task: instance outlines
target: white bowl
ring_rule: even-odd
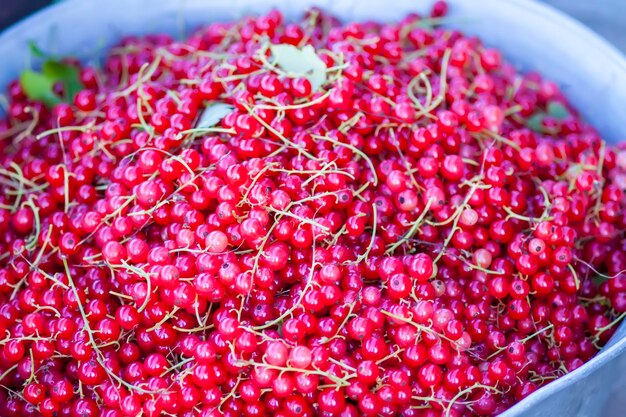
[[[275,6],[283,11],[287,18],[296,18],[307,8],[315,4],[345,20],[373,19],[387,21],[399,19],[409,12],[425,12],[430,4],[430,0],[270,0],[73,0],[52,6],[24,20],[0,34],[0,89],[4,87],[32,62],[27,42],[34,41],[45,50],[59,54],[70,54],[85,59],[93,59],[124,35],[163,32],[180,35],[192,28],[217,20],[233,20],[249,13],[261,13]],[[582,25],[549,7],[530,0],[448,0],[455,27],[481,37],[486,44],[500,48],[509,60],[524,70],[534,70],[557,82],[570,100],[607,140],[615,142],[626,138],[626,60],[616,49]],[[500,416],[506,417],[550,417],[600,416],[611,391],[611,385],[625,367],[626,327],[624,323],[607,346],[591,361],[575,371],[541,389]]]

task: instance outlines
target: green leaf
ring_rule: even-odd
[[[562,104],[558,102],[550,102],[547,106],[547,114],[557,119],[558,120],[562,120],[567,118],[570,114],[567,108]]]
[[[596,287],[598,287],[603,283],[609,279],[608,277],[599,275],[595,275],[597,276],[592,277],[592,281]]]
[[[30,99],[43,102],[46,106],[51,107],[60,102],[60,98],[55,94],[53,88],[55,83],[56,82],[43,74],[28,70],[22,72],[20,76],[20,84],[25,93]]]
[[[271,53],[275,64],[287,73],[288,76],[295,77],[302,77],[307,78],[310,82],[312,87],[312,91],[316,91],[326,82],[327,74],[327,69],[325,63],[317,54],[311,45],[307,45],[302,48],[298,48],[289,44],[279,44],[270,46]]]
[[[80,81],[78,69],[73,66],[54,60],[48,60],[43,63],[42,71],[44,75],[55,82],[61,82],[64,86],[65,93],[67,101],[72,101],[76,94],[82,89],[82,85]]]
[[[203,112],[195,128],[208,128],[212,127],[216,125],[227,115],[233,111],[234,107],[228,104],[221,102],[215,102],[208,105]]]
[[[39,48],[37,44],[33,41],[29,41],[28,44],[29,49],[31,53],[34,57],[41,58],[45,58],[47,55],[44,51]]]
[[[537,113],[527,119],[526,124],[527,127],[532,130],[540,133],[544,131],[543,123],[544,117],[545,119],[545,114],[541,113]]]

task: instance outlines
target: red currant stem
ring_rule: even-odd
[[[127,263],[126,260],[122,260],[122,264],[118,266],[122,266],[127,272],[135,274],[145,279],[147,284],[146,296],[142,304],[138,309],[137,312],[140,313],[146,308],[149,302],[151,291],[152,293],[152,284],[151,275],[143,270],[133,265]],[[113,265],[110,267],[113,268]]]
[[[593,212],[598,216],[601,208],[602,202],[602,193],[601,191],[604,187],[605,182],[605,178],[603,175],[603,170],[606,153],[606,142],[603,140],[601,140],[600,147],[598,154],[598,162],[596,170],[597,176],[595,182],[597,183],[595,188],[601,192],[598,192]]]
[[[577,261],[581,263],[590,269],[596,274],[600,277],[604,278],[605,279],[613,279],[618,277],[622,274],[626,272],[626,269],[620,271],[610,276],[602,273],[595,269],[593,265],[587,262],[580,258],[576,257],[573,258]]]
[[[399,39],[404,40],[409,34],[412,30],[419,28],[427,28],[431,29],[436,26],[451,22],[454,22],[454,20],[461,20],[448,17],[437,17],[435,18],[425,18],[417,20],[409,24],[403,25],[399,33]]]
[[[541,183],[537,180],[534,181],[537,183],[537,187],[543,196],[544,198],[544,211],[542,214],[541,218],[547,217],[547,216],[551,209],[552,205],[550,198],[547,192]]]
[[[313,181],[317,178],[324,176],[328,174],[335,174],[344,175],[350,179],[355,181],[355,178],[349,173],[338,169],[332,170],[326,169],[329,167],[336,167],[336,163],[334,161],[325,163],[319,170],[305,170],[297,171],[297,175],[306,174],[313,174],[306,179],[302,184],[303,188]],[[290,171],[284,170],[280,170],[284,172],[288,172]]]
[[[32,195],[24,204],[25,206],[29,206],[33,212],[34,218],[34,229],[33,231],[27,240],[25,248],[29,251],[36,249],[38,239],[41,232],[41,222],[39,213],[39,209],[33,201]]]
[[[31,106],[26,106],[23,110],[27,113],[31,113],[33,117],[28,123],[28,127],[18,135],[13,142],[14,145],[18,144],[26,137],[31,135],[38,124],[40,119],[40,112],[35,108]]]
[[[336,233],[332,234],[333,238],[328,244],[328,247],[332,247],[332,246],[336,245],[340,238],[346,233],[347,229],[347,225],[343,224],[339,230]],[[361,217],[365,214],[361,213],[358,215],[355,216],[357,217]]]
[[[132,84],[123,90],[114,92],[110,96],[115,98],[128,96],[135,91],[141,88],[145,82],[148,82],[154,74],[158,68],[162,58],[162,54],[157,50],[155,59],[150,63],[144,63],[139,70],[137,74],[138,76],[137,80]]]
[[[362,195],[363,191],[367,190],[371,184],[369,181],[368,181],[356,190],[353,190],[353,196],[363,202],[367,202],[367,201]]]
[[[133,299],[131,296],[117,292],[113,291],[109,291],[109,294],[113,295],[124,300],[127,300],[132,301]]]
[[[306,202],[317,200],[324,197],[329,196],[333,196],[337,197],[337,192],[333,191],[326,191],[328,192],[324,192],[306,197],[296,201],[292,201],[287,207],[286,209],[290,209],[292,207],[296,205],[299,205]]]
[[[555,327],[554,326],[551,322],[549,325],[522,339],[518,340],[518,342],[523,343],[521,344],[525,343],[533,338],[542,334]],[[488,360],[496,356],[507,349],[507,346],[505,346],[500,348],[495,351],[484,360]]]
[[[521,105],[514,105],[504,110],[503,113],[504,117],[507,117],[520,112],[524,109],[523,108]]]
[[[85,397],[83,388],[83,384],[82,381],[79,380],[78,383],[78,391],[80,399]],[[119,390],[116,386],[116,390],[119,394]]]
[[[25,277],[21,279],[13,286],[13,290],[9,299],[12,300],[14,300],[17,295],[18,294],[21,287],[25,282],[26,284],[26,277]]]
[[[241,326],[242,329],[255,335],[259,337],[265,341],[274,342],[280,341],[279,340],[269,336],[263,332],[259,332],[250,327],[245,326]]]
[[[581,302],[583,305],[587,306],[593,303],[596,303],[607,306],[610,306],[607,299],[603,296],[596,296],[592,298],[583,297],[579,296],[578,298]]]
[[[97,154],[98,152],[99,151],[105,154],[108,158],[112,160],[116,160],[117,158],[107,149],[107,145],[102,142],[103,141],[96,140],[94,143],[94,148],[92,154]],[[116,146],[120,144],[119,142],[116,142],[108,145],[112,149],[116,147]]]
[[[259,245],[257,249],[257,253],[254,258],[254,263],[251,272],[254,275],[258,269],[260,259],[263,253],[263,250],[271,237],[273,232],[279,221],[283,216],[279,214],[271,226]]]
[[[143,147],[140,151],[152,151],[159,152],[166,155],[170,158],[181,164],[194,178],[198,175],[187,163],[184,159],[177,155],[162,149],[157,148],[153,147]],[[156,177],[155,175],[149,177],[152,179]],[[179,189],[181,188],[183,187],[179,187]]]
[[[113,341],[99,345],[98,346],[99,348],[103,348],[111,346],[116,346],[118,349],[120,346],[120,342],[115,340]]]
[[[327,343],[335,339],[336,338],[345,338],[342,336],[338,334],[340,330],[345,328],[345,326],[349,319],[353,316],[353,312],[355,305],[354,303],[351,303],[349,307],[349,311],[336,332],[332,337],[328,338],[324,338],[322,339],[322,343]]]
[[[251,190],[261,177],[268,171],[273,171],[273,168],[280,165],[276,162],[271,162],[266,165],[261,169],[259,171],[252,179],[250,186],[246,187],[246,191],[242,197],[240,203],[239,201],[238,206],[242,206],[245,202],[249,201],[248,196]]]
[[[0,340],[0,343],[4,345],[5,344],[9,341],[11,340],[28,341],[35,341],[46,340],[45,338],[32,336],[22,336],[18,338],[15,337],[10,334],[9,330],[6,330],[7,336],[2,340]]]
[[[572,265],[570,264],[567,265],[567,266],[570,270],[574,278],[576,291],[580,289],[580,280],[576,271]]]
[[[127,196],[126,200],[122,203],[118,209],[104,217],[95,229],[95,230],[81,240],[77,246],[82,246],[86,244],[90,240],[100,227],[104,225],[111,219],[116,217],[128,206],[135,201],[137,197],[134,193],[132,196]],[[133,213],[130,213],[129,216],[133,216]]]
[[[480,164],[476,161],[472,159],[466,158],[462,158],[462,161],[466,164],[476,166],[480,166]]]
[[[344,134],[347,134],[349,130],[353,128],[359,121],[365,115],[360,111],[353,116],[347,120],[341,123],[341,125],[336,129],[340,132]]]
[[[419,330],[433,335],[447,341],[452,344],[456,346],[458,350],[464,350],[459,347],[457,342],[451,339],[450,339],[443,335],[438,333],[431,328],[414,322],[409,319],[396,315],[386,310],[380,310],[381,313],[394,319],[411,325],[415,327]]]
[[[289,147],[283,144],[274,151],[272,153],[268,154],[267,159],[270,159],[278,155],[282,154],[285,150],[289,148]]]
[[[352,372],[356,372],[356,368],[353,367],[346,364],[331,357],[330,356],[329,361],[338,365],[339,366]]]
[[[597,349],[601,349],[601,347],[596,345],[599,340],[601,335],[608,330],[609,330],[619,323],[620,321],[626,317],[626,312],[623,312],[613,320],[613,321],[606,325],[597,329],[597,331],[593,338],[594,347],[595,346],[599,348]]]
[[[411,80],[407,86],[407,94],[417,109],[424,112],[426,106],[430,105],[432,101],[432,97],[433,93],[432,86],[427,76],[431,69],[426,69],[418,74],[413,78]],[[425,105],[422,105],[420,101],[416,96],[413,90],[416,86],[419,87],[418,82],[422,81],[425,87],[426,91],[426,96]]]
[[[531,218],[531,217],[521,215],[516,213],[512,211],[510,207],[502,207],[505,212],[507,212],[508,215],[506,219],[514,218],[523,221],[530,223],[539,223],[543,221],[549,221],[553,219],[552,217]]]
[[[275,129],[258,115],[254,110],[254,107],[251,107],[244,103],[241,105],[247,110],[250,115],[254,118],[266,129],[278,138],[287,146],[297,150],[299,154],[305,155],[309,159],[315,161],[319,160],[319,159],[293,142],[288,139],[281,133]]]
[[[9,166],[17,172],[12,172],[4,167],[0,168],[0,174],[5,176],[16,181],[20,184],[35,189],[42,186],[42,185],[36,183],[25,177],[22,170],[20,166],[14,162],[10,162]]]
[[[228,76],[220,77],[213,74],[212,76],[214,81],[219,82],[224,84],[233,81],[241,80],[250,77],[250,76],[264,74],[270,72],[266,69],[262,68],[245,74],[235,74]],[[181,80],[184,84],[191,85],[196,85],[200,84],[200,80],[190,79]],[[200,55],[207,55],[212,54],[204,51],[198,51]]]
[[[422,406],[416,406],[411,408],[423,409],[427,409],[432,408],[431,403],[435,403],[442,407],[442,408],[446,408],[444,402],[448,402],[449,400],[438,399],[433,397],[412,396],[411,398],[418,401],[422,401],[426,403],[428,405]]]
[[[96,360],[109,376],[130,390],[133,390],[145,394],[158,394],[160,391],[150,391],[130,384],[110,370],[106,365],[104,356],[100,350],[98,344],[97,344],[93,335],[93,331],[90,327],[88,317],[80,300],[79,294],[71,276],[68,263],[66,258],[62,259],[66,275],[67,275],[69,286],[75,297],[80,314],[83,320],[84,329],[88,336],[91,345],[96,355]]]
[[[312,226],[316,227],[326,232],[331,231],[328,227],[323,225],[316,221],[299,216],[288,211],[279,210],[269,206],[267,208],[268,210],[281,215],[293,218],[301,222],[301,223],[308,224]]]
[[[441,70],[439,79],[440,85],[438,93],[434,100],[427,106],[426,106],[420,111],[416,113],[415,118],[418,119],[430,113],[435,109],[441,105],[445,98],[447,87],[447,74],[448,66],[451,54],[451,49],[446,47],[441,63]]]
[[[150,332],[151,332],[161,327],[162,323],[163,324],[173,317],[174,317],[175,313],[180,309],[178,306],[174,306],[174,308],[163,317],[160,321],[155,324],[150,328],[145,331]]]
[[[255,106],[256,109],[263,109],[285,111],[299,109],[314,106],[318,104],[323,102],[331,93],[331,91],[326,91],[324,94],[310,101],[305,98],[302,103],[295,104],[282,106],[276,106],[266,105],[260,104]]]
[[[295,303],[287,310],[277,318],[265,324],[253,327],[254,330],[262,330],[273,326],[279,323],[284,319],[289,316],[300,306],[303,299],[307,292],[313,284],[313,277],[316,265],[315,258],[315,239],[313,242],[311,258],[312,262],[310,269],[309,274],[306,280],[306,284],[304,288],[300,293]]]
[[[570,371],[567,369],[562,361],[559,362],[559,367],[558,369],[562,371],[564,376],[565,375],[568,374]]]
[[[486,129],[485,129],[480,133],[482,133],[498,142],[499,142],[503,143],[519,152],[521,151],[521,149],[518,144],[504,137],[493,131]],[[479,134],[475,136],[479,137],[481,135]]]
[[[30,121],[26,121],[28,122],[23,122],[15,124],[10,127],[6,130],[0,133],[0,140],[2,140],[13,137],[13,136],[24,131],[27,131],[31,123]],[[8,104],[5,97],[0,98],[0,102],[3,108],[7,108]]]
[[[145,119],[143,109],[143,97],[139,93],[136,102],[137,110],[137,114],[139,121],[138,127],[142,128],[145,132],[149,134],[151,138],[154,137],[154,127],[148,124]],[[132,126],[135,127],[135,125]]]
[[[175,326],[171,327],[175,330],[181,332],[189,333],[193,333],[212,329],[214,327],[211,323],[211,325],[190,329],[182,328]]]
[[[392,254],[399,247],[405,242],[410,240],[423,224],[425,218],[429,211],[430,207],[433,202],[433,198],[430,198],[422,211],[417,219],[412,223],[411,227],[397,242],[393,244],[384,252],[388,255]]]
[[[374,165],[370,158],[363,151],[352,145],[348,143],[342,142],[334,139],[327,136],[322,135],[312,134],[311,136],[316,139],[327,141],[337,146],[341,146],[346,148],[350,150],[354,153],[360,156],[368,165],[372,173],[373,179],[373,185],[376,186],[378,185],[378,179]]]
[[[195,360],[192,356],[191,358],[187,358],[173,365],[164,371],[160,374],[160,377],[164,377],[172,371],[177,369],[185,365],[186,364]]]
[[[32,268],[38,268],[38,266],[45,251],[47,247],[50,242],[51,235],[53,230],[53,225],[49,225],[48,230],[40,249],[33,263],[32,264],[28,261],[27,261],[31,267]]]
[[[93,121],[83,126],[67,126],[52,128],[44,131],[40,133],[36,136],[36,139],[39,140],[47,136],[54,134],[59,134],[65,132],[76,131],[85,133],[91,131],[95,124]]]
[[[22,196],[26,194],[33,194],[38,193],[47,189],[49,187],[46,184],[38,185],[35,187],[30,187],[26,190],[24,187],[20,188],[20,186],[10,181],[5,180],[1,179],[0,183],[10,188],[7,188],[5,194],[8,196],[14,196],[18,195]],[[17,209],[17,206],[10,206],[4,205],[4,207],[10,210],[14,210]]]
[[[37,379],[35,372],[35,363],[33,351],[32,349],[29,349],[30,363],[30,373],[29,377],[26,381],[25,384],[29,384],[33,381],[38,382]]]
[[[22,393],[16,391],[6,386],[2,385],[2,388],[6,390],[11,394],[16,397],[21,399],[24,403],[28,403],[22,394]]]
[[[358,257],[355,263],[359,264],[368,259],[369,254],[373,248],[376,235],[377,225],[378,221],[377,216],[377,207],[375,203],[373,203],[372,206],[373,217],[372,228],[372,234],[370,242],[364,253]]]
[[[399,349],[380,359],[376,361],[376,364],[379,365],[392,358],[398,358],[398,354],[399,354],[405,350],[406,349],[400,348]]]
[[[235,396],[236,391],[239,385],[244,378],[240,375],[242,374],[238,375],[236,383],[234,385],[230,391],[226,396],[222,398],[219,405],[218,404],[218,409],[221,413],[221,408],[227,400]]]
[[[277,339],[273,338],[262,332],[257,331],[250,327],[245,326],[241,326],[242,329],[251,333],[261,338],[265,341],[277,341]]]
[[[190,134],[195,134],[202,133],[200,134],[209,133],[224,133],[232,135],[236,135],[236,131],[233,129],[229,129],[214,127],[203,127],[201,128],[193,128],[182,131],[179,134],[179,136]]]
[[[61,313],[55,308],[53,306],[41,305],[37,307],[37,308],[34,312],[46,311],[50,311],[58,318],[62,317],[61,316]]]
[[[18,365],[17,363],[9,368],[0,375],[0,382],[7,376],[13,373],[14,370],[17,369]]]
[[[480,271],[486,274],[495,275],[501,275],[501,272],[487,269],[469,262],[468,260],[461,256],[454,256],[455,258],[460,260],[466,265],[471,268],[475,270]]]
[[[491,391],[498,394],[503,394],[503,392],[493,387],[481,384],[476,384],[472,386],[458,392],[451,400],[447,401],[449,403],[445,409],[445,416],[450,417],[451,410],[453,406],[457,401],[459,399],[465,395],[470,394],[473,390],[478,388],[483,389],[487,391]]]
[[[416,179],[414,174],[419,170],[414,169],[409,162],[402,151],[396,139],[395,132],[392,127],[389,130],[390,135],[393,137],[396,150],[401,159],[404,166],[406,170],[406,172],[410,177],[412,185],[419,191],[424,191],[424,187],[421,186]]]
[[[539,375],[533,372],[534,371],[529,371],[529,375],[535,375],[529,378],[530,383],[531,382],[539,382],[542,384],[547,380],[554,380],[559,378],[559,376],[557,375]]]
[[[456,223],[460,220],[460,216],[464,209],[468,207],[468,203],[471,198],[472,194],[478,189],[482,188],[490,188],[487,186],[485,187],[483,183],[482,185],[477,185],[468,191],[468,195],[465,199],[463,203],[458,206],[452,216],[445,220],[440,222],[432,222],[428,220],[424,221],[429,225],[438,227],[447,225],[451,222]]]
[[[16,193],[16,197],[11,212],[13,213],[20,207],[22,199],[24,195],[25,191],[25,187],[30,181],[26,179],[20,166],[11,161],[10,166],[15,169],[16,173],[11,173],[10,171],[2,169],[1,173],[10,177],[17,181]],[[32,185],[36,187],[35,183]]]
[[[433,262],[435,264],[440,260],[458,228],[457,225],[460,220],[462,211],[468,203],[471,198],[475,192],[478,188],[478,183],[472,185],[465,198],[462,204],[460,204],[456,211],[452,216],[453,220],[450,232],[444,241],[442,247],[437,256]],[[482,178],[482,175],[479,177]]]
[[[336,386],[348,386],[347,377],[343,378],[339,378],[329,373],[321,371],[317,369],[303,369],[287,367],[266,364],[252,361],[247,361],[239,360],[237,361],[245,366],[261,367],[264,368],[271,369],[283,372],[296,372],[306,374],[322,376],[327,378],[334,382],[335,382]],[[357,376],[353,375],[352,377]]]
[[[376,96],[385,102],[390,105],[391,108],[395,108],[398,104],[393,100],[386,96],[372,91],[372,90],[367,89],[371,92]],[[395,127],[399,126],[398,123],[390,122],[389,122],[377,126],[376,131],[375,129],[375,134],[378,135],[382,129],[389,127]]]
[[[213,304],[211,303],[208,308],[204,321],[200,316],[200,314],[198,308],[199,304],[198,299],[198,294],[196,294],[194,300],[194,305],[193,303],[194,310],[194,314],[198,323],[201,327],[206,327],[207,325],[208,317],[211,310]],[[240,317],[237,318],[240,320]]]

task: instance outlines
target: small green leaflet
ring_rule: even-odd
[[[221,102],[215,102],[209,104],[203,112],[198,121],[196,128],[202,129],[203,128],[210,128],[218,124],[223,118],[234,110],[234,107],[228,104]]]
[[[58,82],[62,82],[64,86],[66,97],[73,100],[74,96],[82,89],[82,85],[80,81],[78,69],[72,66],[64,64],[58,61],[52,60],[48,60],[43,63],[42,70],[43,74],[47,77]]]
[[[570,114],[567,108],[563,104],[556,102],[550,102],[547,106],[547,114],[552,117],[556,118],[558,120],[562,120],[567,118]]]
[[[549,102],[547,106],[546,112],[537,113],[530,117],[526,122],[526,126],[532,130],[539,132],[544,132],[543,121],[548,116],[552,117],[558,120],[563,120],[570,116],[569,110],[562,104],[558,102]]]
[[[55,81],[40,73],[29,70],[26,70],[21,73],[20,79],[20,83],[25,94],[31,99],[36,101],[40,101],[50,108],[62,100],[54,93],[53,89]]]
[[[31,53],[34,57],[40,58],[44,58],[46,57],[46,53],[41,50],[35,42],[31,41],[28,42],[29,49]]]
[[[82,85],[80,81],[78,69],[73,66],[64,63],[45,54],[34,42],[29,42],[29,48],[34,57],[46,58],[43,64],[41,72],[37,72],[30,70],[23,71],[20,76],[20,83],[26,95],[31,99],[43,102],[46,106],[51,107],[62,101],[72,101],[75,95],[82,89]],[[61,97],[54,92],[54,86],[57,82],[63,84],[64,90],[64,97]]]
[[[543,132],[543,119],[545,118],[545,114],[541,113],[537,113],[539,114],[535,114],[529,118],[526,122],[526,126],[530,129],[537,132]]]
[[[317,55],[313,46],[307,45],[302,48],[298,48],[289,44],[270,45],[270,48],[274,63],[284,71],[291,77],[302,77],[307,78],[310,82],[312,87],[312,91],[316,91],[326,82],[327,74],[327,69],[323,60]]]
[[[593,283],[597,286],[599,286],[603,283],[609,279],[610,278],[605,276],[599,275],[597,275],[593,277],[592,278]]]

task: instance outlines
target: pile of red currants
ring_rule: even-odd
[[[0,406],[3,417],[242,416],[344,416],[464,417],[496,415],[552,381],[583,365],[607,342],[626,313],[626,147],[607,145],[567,102],[555,84],[533,73],[522,74],[475,38],[441,27],[447,6],[439,1],[429,16],[410,15],[397,23],[342,23],[320,10],[310,10],[299,23],[285,23],[279,11],[235,22],[210,24],[180,42],[166,35],[127,38],[109,52],[100,69],[71,60],[49,61],[42,74],[30,72],[9,87],[7,118],[0,122]],[[75,71],[79,89],[63,81]]]

